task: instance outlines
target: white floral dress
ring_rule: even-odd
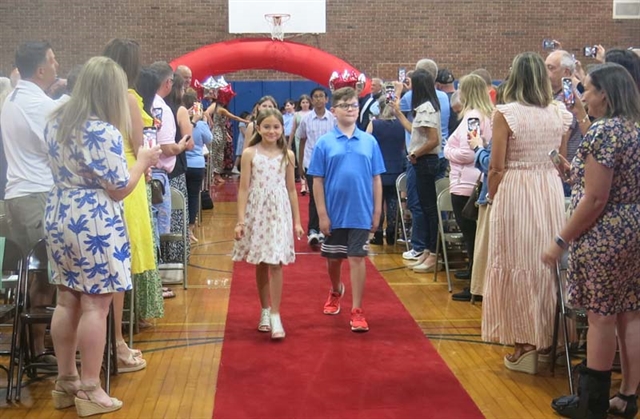
[[[79,142],[75,136],[62,145],[56,141],[58,126],[57,120],[48,123],[44,134],[54,181],[54,185],[49,194],[45,212],[45,235],[50,266],[54,273],[52,282],[87,294],[101,294],[131,290],[131,252],[124,219],[123,203],[110,198],[107,191],[121,189],[127,186],[129,175],[124,153],[122,136],[114,126],[103,121],[88,120],[81,131],[82,138]]]
[[[251,177],[245,216],[245,236],[240,240],[235,242],[232,257],[234,261],[245,261],[252,264],[264,263],[269,264],[287,264],[295,262],[295,255],[293,237],[293,227],[291,206],[286,185],[286,163],[282,164],[283,154],[271,158],[259,153],[257,146],[252,161]]]

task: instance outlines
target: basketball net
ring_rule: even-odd
[[[292,17],[288,14],[266,14],[265,19],[268,23],[271,29],[271,39],[273,40],[284,41],[284,23],[288,21]]]

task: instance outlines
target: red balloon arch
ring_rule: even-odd
[[[224,75],[237,71],[249,69],[270,69],[298,75],[328,87],[329,80],[333,72],[341,73],[346,70],[360,76],[361,72],[343,60],[322,50],[303,44],[287,41],[278,41],[262,38],[255,39],[236,39],[207,45],[173,60],[170,64],[174,69],[181,65],[187,65],[192,71],[193,79],[202,82],[211,75]],[[368,93],[370,87],[370,81],[368,78],[362,94]]]

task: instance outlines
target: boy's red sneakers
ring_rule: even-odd
[[[351,330],[355,332],[365,332],[369,331],[369,327],[367,322],[364,316],[363,310],[360,308],[354,308],[351,312],[351,321],[350,319]]]
[[[330,294],[324,306],[324,314],[329,315],[336,315],[340,313],[340,298],[344,295],[345,289],[344,284],[340,283],[340,291],[336,292],[330,289]]]

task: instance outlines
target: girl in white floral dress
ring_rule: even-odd
[[[280,307],[283,280],[282,265],[294,262],[295,258],[293,238],[292,218],[298,240],[304,233],[301,225],[295,183],[295,156],[289,148],[284,135],[284,126],[282,114],[276,109],[265,109],[259,113],[255,123],[256,129],[247,147],[243,152],[241,162],[242,167],[238,195],[238,222],[235,228],[235,244],[232,257],[234,261],[244,261],[256,265],[256,281],[262,310],[258,330],[262,332],[271,332],[272,339],[283,339],[285,334],[280,317]]]

